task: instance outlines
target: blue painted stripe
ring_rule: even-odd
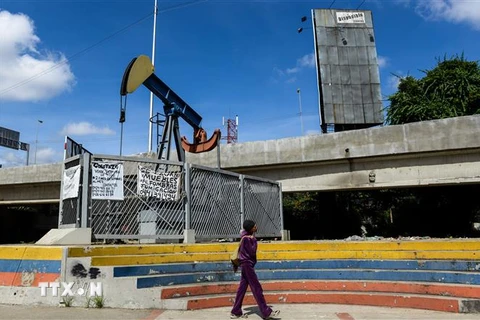
[[[432,261],[402,260],[321,260],[313,261],[304,260],[300,261],[262,261],[257,264],[256,268],[267,269],[374,269],[405,270],[428,270],[463,271],[476,271],[480,270],[480,261],[476,262],[472,261],[448,261],[444,260]]]
[[[169,264],[146,266],[136,266],[118,267],[114,267],[114,277],[142,276],[148,275],[163,274],[188,273],[196,272],[200,272],[223,271],[232,270],[231,263],[184,263],[182,264]]]
[[[269,270],[300,269],[377,269],[400,270],[428,270],[463,271],[476,271],[480,270],[480,262],[470,261],[427,261],[405,260],[387,260],[385,261],[377,260],[304,260],[302,261],[261,261],[257,263],[256,268],[258,270],[265,269]],[[228,262],[222,263],[209,263],[194,263],[168,264],[145,266],[136,266],[114,267],[114,277],[122,277],[143,276],[159,274],[185,273],[217,271],[227,271],[231,270],[231,266]]]
[[[384,270],[278,270],[274,271],[264,270],[257,270],[257,275],[260,280],[366,280],[389,281],[412,281],[425,282],[444,283],[467,284],[480,285],[480,273],[445,272],[413,271],[406,270],[402,271]],[[137,288],[144,288],[162,286],[190,284],[194,284],[207,282],[238,281],[240,277],[239,273],[235,273],[231,272],[194,273],[188,274],[169,275],[141,278],[137,278]]]
[[[8,260],[0,259],[0,272],[32,272],[34,271],[42,273],[61,273],[61,261],[57,260]]]

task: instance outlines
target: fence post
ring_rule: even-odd
[[[191,229],[191,164],[184,162],[185,180],[185,195],[184,199],[185,211],[185,222],[184,239],[184,243],[195,243],[195,231]]]
[[[284,222],[283,209],[283,200],[282,187],[281,183],[278,183],[279,201],[279,209],[281,221],[281,229],[280,227],[281,233],[281,237],[283,241],[289,241],[290,239],[290,230],[285,230]]]
[[[78,187],[80,188],[77,200],[75,215],[75,227],[73,228],[79,228],[81,227],[82,211],[82,204],[84,200],[83,197],[84,183],[83,179]],[[85,166],[84,159],[82,155],[79,155],[79,157],[78,161],[80,166],[82,177],[82,179],[84,174],[83,174],[85,170]]]
[[[88,228],[90,225],[89,205],[90,183],[89,185],[90,153],[84,153],[82,159],[81,158],[83,168],[82,173],[82,184],[81,207],[81,221],[80,228]]]
[[[63,217],[63,197],[64,179],[65,165],[66,167],[65,159],[62,164],[61,178],[60,193],[59,213],[58,222],[58,228],[60,229],[62,225]]]
[[[244,187],[244,175],[240,175],[240,217],[241,218],[240,225],[240,231],[243,227],[243,223],[245,219],[245,206]]]

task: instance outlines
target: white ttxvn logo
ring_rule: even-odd
[[[61,295],[62,297],[69,296],[73,296],[77,295],[82,296],[86,295],[89,286],[89,296],[91,297],[98,296],[102,296],[102,283],[98,282],[93,282],[85,283],[84,287],[80,287],[75,290],[74,288],[75,282],[39,282],[38,288],[39,286],[41,289],[41,296],[46,298],[47,294],[47,288],[52,288],[52,296],[57,297],[59,292],[59,288],[62,287],[62,291]]]

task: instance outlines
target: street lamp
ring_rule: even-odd
[[[302,137],[304,134],[303,120],[302,115],[302,108],[301,95],[301,91],[299,87],[297,90],[297,92],[299,99],[299,107],[300,113],[299,111],[301,126],[301,131]]]
[[[36,164],[37,151],[38,147],[38,135],[40,123],[41,125],[43,122],[43,120],[38,120],[36,133],[35,148],[34,160],[34,164]]]

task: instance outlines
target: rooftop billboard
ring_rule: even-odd
[[[322,123],[322,129],[325,133],[327,125],[334,125],[336,131],[364,128],[382,124],[384,120],[380,86],[380,79],[372,15],[369,10],[313,9],[312,14],[314,32],[315,52],[320,103],[320,112]]]

